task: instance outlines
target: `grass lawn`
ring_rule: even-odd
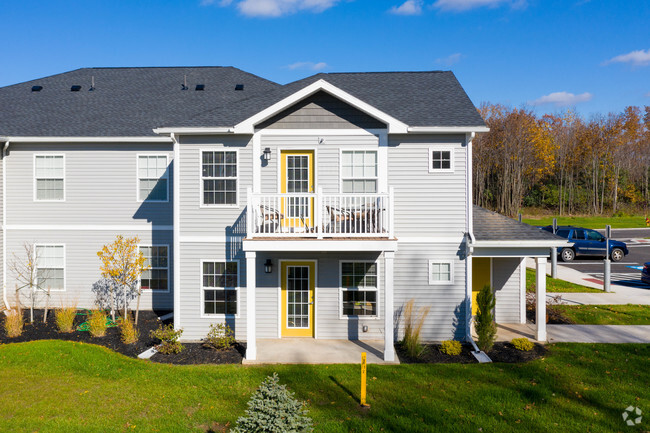
[[[306,400],[317,432],[479,432],[538,432],[557,431],[604,432],[649,430],[650,420],[647,416],[639,427],[632,430],[623,423],[621,414],[628,405],[638,406],[646,413],[650,413],[650,345],[564,344],[551,345],[547,358],[524,364],[458,364],[369,366],[368,397],[371,408],[362,410],[358,405],[359,365],[195,366],[162,365],[125,357],[98,346],[62,341],[39,341],[0,346],[0,430],[15,432],[124,432],[128,431],[181,432],[225,431],[243,414],[250,395],[265,377],[275,371],[300,400]]]
[[[551,277],[547,275],[546,284],[546,292],[575,292],[598,293],[604,293],[604,291],[568,282],[563,280],[551,278]],[[535,292],[536,283],[535,270],[526,268],[526,288],[527,292]]]
[[[594,229],[604,229],[609,224],[613,228],[646,228],[645,216],[641,215],[634,215],[636,216],[614,217],[595,216],[585,217],[558,217],[558,225],[570,225]],[[543,226],[552,225],[553,217],[532,218],[524,218],[521,220],[525,223],[536,226]]]
[[[558,305],[552,307],[558,309],[562,314],[576,324],[611,325],[650,325],[650,305],[645,305],[628,304],[626,305]]]

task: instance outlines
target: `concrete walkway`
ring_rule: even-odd
[[[551,325],[547,325],[547,337],[549,343],[564,342],[587,343],[650,343],[650,325]],[[531,340],[535,341],[535,325],[529,323],[525,324],[498,324],[497,341],[509,341],[515,338],[525,337]]]
[[[359,341],[301,338],[284,338],[280,339],[257,339],[257,360],[244,360],[243,364],[327,364],[350,363],[359,364],[361,360],[361,352],[367,352],[367,363],[378,364],[399,364],[399,361],[388,363],[383,360],[384,340],[369,340]]]

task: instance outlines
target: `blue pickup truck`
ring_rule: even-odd
[[[570,247],[566,247],[559,251],[560,258],[565,262],[571,261],[577,256],[598,256],[604,258],[606,257],[606,238],[595,230],[570,226],[558,226],[555,235],[568,239],[574,245]],[[623,259],[629,252],[626,243],[610,239],[609,242],[609,255],[612,261],[617,262]],[[542,227],[543,230],[553,233],[553,226]]]

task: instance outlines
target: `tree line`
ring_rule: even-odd
[[[649,179],[650,171],[650,106],[641,107],[629,106],[619,113],[592,116],[588,121],[572,111],[556,114],[536,115],[531,109],[507,107],[502,105],[482,104],[479,110],[491,132],[477,135],[473,143],[473,203],[506,215],[515,216],[524,207],[542,208],[559,215],[583,214],[588,215],[619,214],[625,212],[647,212],[650,201]]]

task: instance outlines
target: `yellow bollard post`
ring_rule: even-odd
[[[366,356],[366,352],[362,352],[361,357],[361,383],[360,402],[361,406],[367,407],[368,405],[366,402],[366,379],[367,373]]]

